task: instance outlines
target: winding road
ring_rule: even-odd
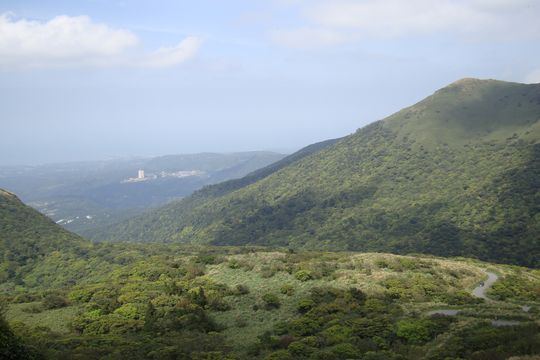
[[[490,299],[485,294],[488,289],[498,280],[498,275],[495,274],[491,272],[485,271],[485,272],[488,276],[487,280],[483,282],[483,285],[480,285],[475,288],[471,293],[474,297],[481,298],[487,301],[492,302],[494,301]]]
[[[496,274],[483,270],[488,276],[487,280],[483,281],[482,283],[472,290],[471,295],[475,297],[483,299],[487,302],[492,303],[495,301],[490,299],[486,296],[486,291],[498,280],[498,276]],[[439,309],[428,312],[428,315],[439,315],[454,316],[461,312],[461,310],[453,309]]]
[[[472,296],[483,299],[487,302],[491,303],[495,303],[496,301],[489,298],[486,295],[487,290],[497,281],[499,277],[494,273],[484,270],[488,277],[485,281],[484,281],[471,292]],[[501,319],[496,318],[491,320],[492,325],[497,327],[504,326],[512,326],[519,325],[521,321]],[[454,316],[460,313],[462,310],[454,309],[439,309],[428,312],[428,315],[439,315]],[[531,306],[527,305],[524,305],[520,307],[524,312],[528,312]]]

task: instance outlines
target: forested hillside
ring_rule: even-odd
[[[540,84],[529,85],[491,80],[463,79],[444,88],[424,100],[385,119],[374,123],[322,150],[300,159],[262,179],[232,192],[200,201],[189,198],[108,229],[107,238],[119,240],[154,241],[237,245],[248,244],[288,246],[298,248],[371,251],[388,251],[400,253],[422,252],[446,256],[465,255],[493,261],[540,267]]]
[[[176,219],[186,216],[190,211],[198,206],[252,184],[267,177],[283,168],[336,143],[339,139],[332,139],[310,145],[278,161],[260,169],[256,170],[241,178],[226,181],[216,184],[207,186],[193,193],[193,195],[183,200],[181,207],[176,203],[172,203],[159,210],[166,218],[160,218],[159,221],[165,226],[167,226]],[[125,226],[130,226],[131,220],[125,223],[115,224],[99,229],[95,229],[87,234],[87,237],[94,240],[123,240],[114,235],[120,233]],[[139,233],[139,237],[134,233],[130,240],[136,239],[136,241],[149,241],[146,233]],[[140,219],[138,216],[134,221]],[[143,217],[147,217],[146,213]]]
[[[48,255],[60,251],[68,253],[83,253],[90,244],[76,235],[65,230],[44,215],[24,204],[12,193],[0,189],[0,284],[10,281],[17,283],[21,281],[21,277],[27,267],[31,267]]]

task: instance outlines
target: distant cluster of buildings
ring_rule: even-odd
[[[153,174],[149,174],[149,176],[146,176],[144,170],[140,169],[139,171],[138,169],[137,177],[128,178],[128,179],[122,181],[122,183],[128,183],[141,182],[155,179],[158,177],[157,176]]]
[[[164,178],[168,177],[181,178],[195,176],[203,176],[205,173],[199,170],[187,170],[172,172],[168,172],[162,171],[157,174],[145,174],[145,170],[139,169],[136,177],[132,177],[122,181],[122,183],[128,183],[141,182],[145,181],[154,180],[158,178]]]

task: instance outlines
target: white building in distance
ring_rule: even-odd
[[[145,175],[144,170],[138,170],[138,179],[144,179],[145,177]]]

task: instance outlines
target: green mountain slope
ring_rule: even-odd
[[[47,217],[23,203],[13,194],[4,190],[0,189],[0,283],[10,280],[20,275],[18,271],[23,267],[27,265],[31,267],[40,259],[54,252],[61,250],[65,252],[76,251],[83,251],[89,244],[76,235],[60,227]]]
[[[179,202],[172,203],[154,212],[150,212],[152,218],[155,214],[159,213],[159,222],[165,227],[188,215],[191,210],[210,201],[252,184],[267,177],[283,168],[336,143],[339,139],[332,139],[312,144],[280,160],[260,169],[256,170],[241,178],[229,180],[216,184],[206,186]],[[86,234],[88,238],[96,240],[123,240],[124,237],[137,241],[148,241],[148,234],[140,229],[138,229],[134,232],[129,232],[132,227],[136,228],[139,221],[146,221],[148,214],[144,214],[143,216],[134,218],[122,223],[109,226],[99,230],[94,230]],[[152,233],[153,237],[151,241],[159,240],[166,241],[168,237],[168,233],[164,233],[164,238],[156,238],[162,234]]]
[[[323,249],[430,253],[440,255],[459,255],[474,256],[487,260],[540,266],[540,84],[527,85],[490,80],[463,79],[444,88],[424,100],[385,119],[372,124],[328,147],[303,158],[256,182],[229,193],[194,203],[192,199],[176,203],[115,227],[113,238],[129,240],[166,241],[237,245],[248,244],[273,245]]]

